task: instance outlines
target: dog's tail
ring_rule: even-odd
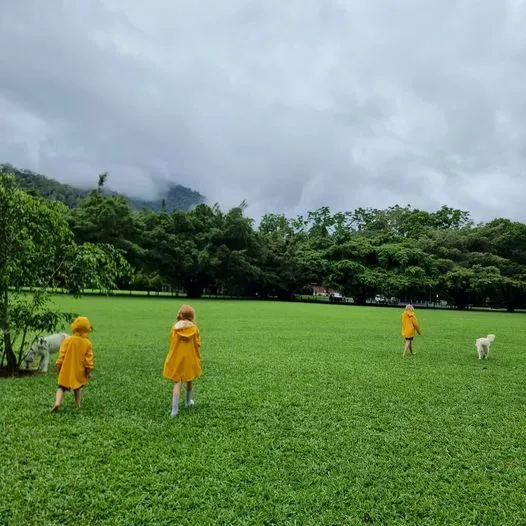
[[[493,342],[495,339],[495,335],[491,334],[490,333],[487,337],[487,339],[489,342]]]

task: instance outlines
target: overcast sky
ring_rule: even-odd
[[[443,204],[469,210],[475,219],[488,220],[498,215],[526,221],[526,0],[184,0],[1,0],[0,5],[0,160],[78,185],[95,185],[99,171],[110,171],[109,187],[134,195],[154,195],[153,177],[165,177],[197,190],[226,208],[247,199],[250,214],[256,217],[268,211],[294,215],[326,204],[335,210],[408,204],[433,211]]]

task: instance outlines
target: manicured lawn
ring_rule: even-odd
[[[525,367],[526,315],[417,310],[425,335],[415,341],[416,356],[401,358],[400,309],[260,302],[195,301],[203,341],[204,373],[195,386],[196,407],[170,419],[171,385],[162,378],[162,366],[167,350],[168,334],[179,300],[136,298],[84,298],[79,300],[63,297],[56,300],[62,307],[89,316],[92,322],[96,368],[80,411],[76,411],[70,394],[60,415],[50,415],[56,381],[54,371],[42,376],[0,380],[0,524],[18,525],[169,524],[295,524],[302,525],[405,524],[526,525],[526,408]],[[488,362],[478,362],[473,340],[488,333],[497,334]]]

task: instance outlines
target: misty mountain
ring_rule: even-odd
[[[91,190],[81,189],[71,185],[59,182],[49,177],[27,170],[20,170],[8,164],[0,164],[0,171],[6,171],[14,174],[19,185],[24,189],[35,193],[45,198],[60,201],[71,207],[75,207],[81,199],[87,195]],[[163,200],[168,211],[179,210],[185,211],[200,203],[205,202],[205,197],[195,190],[176,184],[166,183],[165,189],[157,200],[146,200],[134,198],[109,190],[104,191],[109,195],[123,195],[132,209],[149,209],[157,212],[161,210]]]

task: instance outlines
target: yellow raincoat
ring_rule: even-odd
[[[421,334],[421,329],[416,317],[414,311],[410,310],[405,310],[402,314],[402,336],[405,338],[413,338],[415,335],[415,331],[419,334]]]
[[[72,335],[64,340],[60,348],[59,354],[56,364],[59,371],[58,378],[58,385],[66,389],[71,389],[75,390],[87,384],[88,380],[88,372],[94,368],[92,344],[88,337],[92,329],[88,318],[84,317],[77,317],[71,325]]]
[[[170,334],[170,348],[164,364],[163,373],[164,377],[175,382],[189,382],[200,376],[201,372],[201,362],[200,347],[201,343],[199,330],[195,324],[189,321],[181,320],[174,325]]]

